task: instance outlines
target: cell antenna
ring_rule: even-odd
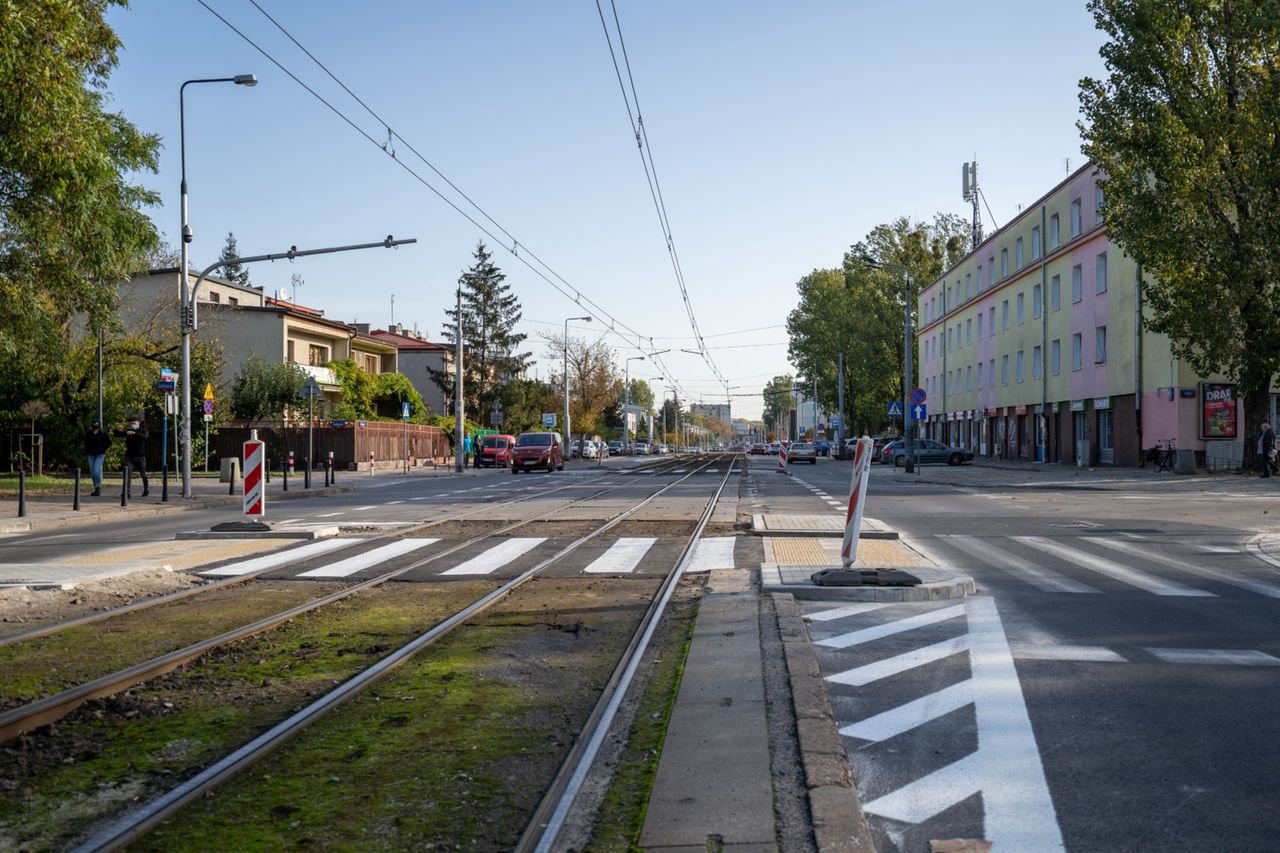
[[[962,174],[962,183],[963,199],[972,203],[972,247],[976,248],[982,241],[983,235],[980,213],[979,190],[977,175],[977,161],[963,163]]]

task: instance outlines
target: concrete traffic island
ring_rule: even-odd
[[[862,585],[856,586],[824,586],[814,581],[815,572],[841,567],[840,551],[841,539],[833,536],[815,537],[811,535],[763,537],[765,555],[761,568],[762,587],[766,593],[785,592],[802,599],[883,602],[926,601],[959,598],[976,593],[976,585],[972,578],[952,570],[935,567],[923,556],[898,539],[866,539],[858,544],[858,560],[852,568],[856,571],[887,569],[908,573],[921,581],[917,585],[905,586]]]

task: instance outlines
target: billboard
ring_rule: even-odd
[[[1236,400],[1236,385],[1232,383],[1219,383],[1203,382],[1201,386],[1201,438],[1206,440],[1221,439],[1234,439],[1239,437]]]

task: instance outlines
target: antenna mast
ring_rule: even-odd
[[[976,248],[982,241],[983,233],[980,212],[979,190],[977,176],[977,161],[963,163],[962,177],[963,200],[972,202],[972,248]]]

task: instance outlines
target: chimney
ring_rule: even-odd
[[[359,334],[369,335],[370,331],[370,323],[365,323],[354,322],[351,324]]]

